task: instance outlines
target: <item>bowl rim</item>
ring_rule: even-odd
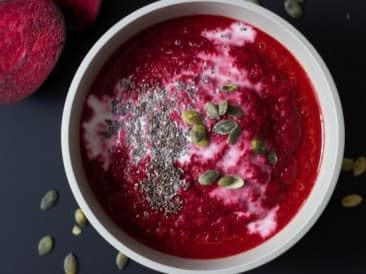
[[[116,23],[95,43],[83,60],[76,73],[70,86],[65,103],[61,125],[61,145],[63,162],[67,178],[73,194],[80,207],[99,234],[108,242],[117,249],[123,252],[129,257],[142,264],[153,269],[160,271],[179,273],[235,273],[249,270],[264,264],[277,257],[293,246],[297,241],[305,235],[313,225],[324,210],[334,190],[339,174],[344,148],[344,125],[342,109],[335,84],[331,75],[323,60],[314,48],[302,34],[286,21],[270,11],[260,6],[241,0],[182,0],[178,2],[174,0],[161,0],[143,7],[133,12]],[[120,242],[115,236],[115,231],[111,231],[105,227],[96,215],[80,190],[80,186],[75,174],[77,172],[72,165],[70,141],[70,123],[73,108],[77,98],[77,94],[84,75],[94,59],[97,57],[98,52],[116,36],[125,26],[151,12],[171,6],[195,3],[216,3],[224,5],[232,5],[240,8],[244,8],[259,14],[274,22],[282,28],[293,35],[308,51],[315,61],[322,73],[329,90],[332,101],[329,107],[333,107],[334,119],[336,122],[336,136],[332,136],[338,146],[334,149],[335,161],[331,167],[329,183],[320,203],[318,203],[309,219],[300,226],[298,225],[296,230],[286,242],[279,242],[280,246],[273,251],[249,262],[243,262],[243,264],[217,270],[204,270],[184,268],[178,268],[173,266],[169,266],[146,257]],[[178,258],[183,261],[208,261],[211,259],[205,260],[201,260]],[[270,239],[266,241],[269,241],[282,231],[280,231]],[[108,55],[104,60],[108,59]],[[171,256],[163,253],[166,256]]]

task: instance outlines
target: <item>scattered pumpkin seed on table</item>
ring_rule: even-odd
[[[342,206],[346,208],[350,208],[358,206],[363,201],[363,197],[361,195],[357,194],[351,194],[346,196],[341,200],[341,202]]]
[[[219,112],[216,105],[210,102],[206,103],[206,109],[208,116],[214,119],[219,120],[220,118]]]
[[[239,176],[224,176],[219,179],[218,184],[220,186],[229,189],[238,189],[244,186],[244,180]]]
[[[200,175],[199,178],[199,183],[202,185],[210,185],[216,181],[219,178],[220,174],[218,171],[214,170],[207,170],[207,171]]]
[[[85,225],[86,225],[88,221],[86,217],[80,208],[76,209],[74,214],[74,218],[77,224],[81,227],[85,227]]]
[[[352,171],[354,167],[354,160],[349,158],[344,158],[342,162],[342,170],[345,171]]]
[[[128,257],[121,252],[118,252],[116,256],[116,265],[119,270],[121,270],[125,267],[128,262]]]
[[[366,158],[362,156],[360,156],[355,160],[353,168],[353,175],[355,176],[359,176],[363,174],[366,170]]]
[[[187,110],[182,113],[182,118],[184,122],[190,125],[197,125],[202,124],[202,119],[200,113],[194,110]]]
[[[80,226],[76,225],[74,225],[72,229],[72,234],[76,236],[80,235],[82,232],[82,228]]]
[[[42,210],[46,210],[51,208],[55,206],[57,202],[58,198],[58,193],[54,190],[49,190],[42,198],[40,203],[40,207]]]
[[[39,256],[42,256],[48,254],[52,251],[54,246],[54,242],[53,238],[49,235],[48,235],[41,238],[38,244],[38,252]]]
[[[296,19],[301,17],[303,14],[303,12],[301,7],[298,1],[294,0],[285,0],[284,3],[284,7],[287,14],[291,17]]]
[[[73,253],[70,253],[65,257],[64,262],[64,272],[67,274],[76,274],[78,270],[78,261],[76,257]]]

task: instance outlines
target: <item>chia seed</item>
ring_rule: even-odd
[[[207,85],[209,81],[209,79],[207,75],[205,75],[202,79],[202,83],[205,85]]]
[[[130,80],[125,78],[121,79],[118,83],[119,87],[121,90],[125,90],[129,87],[130,83]]]
[[[101,136],[107,139],[113,137],[111,136],[115,136],[118,131],[121,127],[121,125],[119,121],[107,119],[105,121],[105,130],[101,132]]]
[[[137,186],[143,194],[151,209],[157,210],[164,213],[164,215],[177,213],[182,208],[183,202],[177,193],[181,188],[184,192],[188,188],[188,184],[183,177],[184,173],[182,169],[176,166],[176,162],[186,147],[187,140],[183,131],[174,120],[169,117],[174,110],[174,98],[170,98],[166,90],[157,84],[151,85],[144,81],[137,87],[131,85],[132,81],[129,81],[129,87],[131,92],[138,95],[137,101],[128,100],[121,105],[121,100],[112,102],[112,109],[117,108],[113,111],[116,116],[120,115],[126,122],[121,124],[120,128],[126,133],[125,144],[130,150],[130,156],[133,163],[137,164],[147,157],[151,156],[151,160],[146,166],[144,172],[146,176]],[[178,88],[186,88],[186,84],[182,82],[178,82]],[[193,82],[187,89],[192,91],[196,88]],[[124,111],[120,111],[123,107]]]
[[[186,84],[184,82],[180,81],[178,81],[177,87],[178,91],[184,90],[186,88]]]
[[[196,90],[196,86],[195,83],[188,83],[186,87],[186,89],[187,93],[191,100],[195,99],[194,98],[194,91]]]
[[[121,114],[120,111],[119,105],[121,101],[120,99],[113,99],[111,103],[112,109],[112,114],[117,115]]]

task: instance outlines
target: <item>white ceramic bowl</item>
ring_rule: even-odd
[[[298,31],[285,21],[271,12],[261,7],[242,0],[164,0],[149,5],[138,10],[121,20],[102,36],[85,57],[74,78],[69,90],[65,105],[62,122],[62,151],[64,164],[68,180],[75,198],[93,226],[110,244],[134,260],[146,266],[163,272],[174,273],[236,273],[246,271],[263,264],[280,255],[296,243],[310,228],[318,218],[324,209],[334,189],[339,174],[344,145],[344,128],[342,111],[336,88],[329,71],[319,55],[311,45]],[[128,235],[117,226],[106,214],[96,199],[88,183],[83,169],[80,151],[79,126],[84,101],[90,85],[104,63],[118,47],[133,35],[153,24],[172,18],[192,14],[206,14],[221,15],[248,22],[281,42],[299,61],[307,73],[317,92],[323,119],[323,133],[324,143],[320,171],[310,195],[303,206],[286,227],[273,237],[255,248],[237,255],[219,259],[209,260],[186,259],[165,254],[145,246]]]

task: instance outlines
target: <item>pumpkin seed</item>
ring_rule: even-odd
[[[193,144],[198,146],[201,147],[206,147],[209,145],[209,141],[207,135],[206,127],[203,125],[196,125],[191,129],[190,133],[190,137]]]
[[[215,119],[218,120],[220,119],[220,116],[217,108],[216,105],[210,102],[209,101],[206,105],[206,110],[209,117],[210,115],[210,117]]]
[[[362,156],[360,157],[359,157],[355,160],[353,168],[353,175],[356,176],[362,175],[365,172],[366,168],[366,158]]]
[[[82,228],[77,225],[74,225],[72,229],[72,234],[76,236],[80,235],[82,232]]]
[[[197,145],[199,147],[208,147],[209,145],[209,140],[207,139],[205,139],[201,141],[196,143],[195,145]]]
[[[218,134],[222,135],[226,135],[230,134],[230,133],[234,128],[238,126],[238,125],[235,121],[231,120],[223,120],[215,124],[214,128],[213,126],[213,131]]]
[[[228,109],[228,101],[226,100],[222,100],[224,101],[219,102],[218,107],[218,111],[220,116],[221,116],[225,115]]]
[[[202,124],[202,119],[200,113],[196,111],[192,110],[187,110],[182,113],[182,118],[184,122],[190,125],[197,125]]]
[[[225,188],[230,189],[236,189],[240,188],[244,186],[244,181],[241,177],[237,176],[222,176],[218,182],[218,185]]]
[[[251,147],[253,152],[257,154],[264,154],[266,152],[265,143],[257,137],[253,139],[251,143]]]
[[[223,85],[221,88],[222,91],[227,92],[232,92],[237,91],[238,87],[239,89],[238,85],[234,84],[225,84],[227,85]]]
[[[52,251],[54,245],[54,241],[52,237],[48,235],[40,239],[39,243],[38,244],[38,252],[39,256],[42,256],[48,254]]]
[[[128,262],[128,260],[129,260],[127,256],[120,252],[119,251],[116,257],[116,264],[118,269],[121,270],[125,267]]]
[[[40,208],[43,210],[46,210],[51,208],[55,206],[57,202],[58,198],[58,193],[54,190],[49,190],[43,197],[41,200],[40,204]]]
[[[259,1],[260,0],[247,0],[245,1],[250,2],[256,4],[260,4]]]
[[[270,164],[275,165],[277,163],[278,159],[276,152],[270,152],[267,157],[268,160]]]
[[[354,160],[349,158],[344,158],[342,162],[342,170],[345,171],[352,171],[354,167]]]
[[[244,116],[244,112],[243,111],[239,106],[229,105],[228,109],[227,110],[227,114],[228,114],[235,117],[240,118]]]
[[[357,194],[351,194],[346,196],[341,200],[341,202],[342,206],[346,208],[350,208],[358,206],[363,200],[362,196],[361,196]]]
[[[85,227],[85,225],[86,225],[88,221],[86,217],[80,208],[76,209],[74,214],[74,218],[77,224],[81,227]]]
[[[65,257],[64,262],[64,272],[67,274],[76,274],[78,270],[78,261],[76,257],[73,253],[70,253]]]
[[[284,2],[284,6],[285,10],[290,17],[295,18],[300,18],[303,14],[302,8],[301,7],[298,1],[294,0],[285,0]]]
[[[241,134],[241,129],[239,125],[238,125],[230,132],[228,140],[229,144],[234,145],[238,140]]]
[[[202,185],[210,185],[216,181],[219,178],[220,174],[218,171],[212,170],[208,170],[199,176],[199,183]]]

